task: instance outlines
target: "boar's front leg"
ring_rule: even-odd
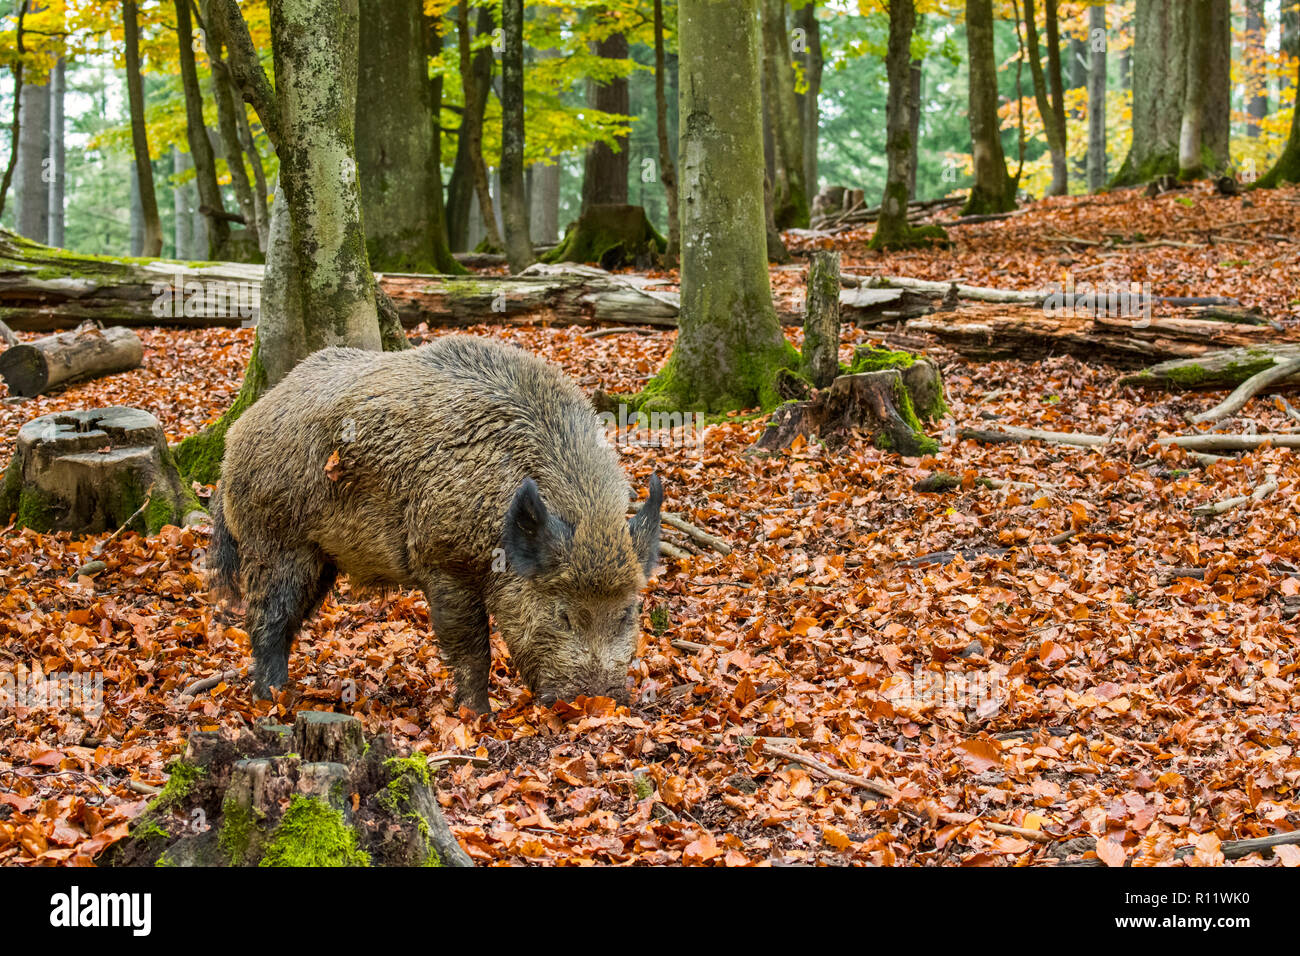
[[[453,670],[456,687],[455,703],[481,714],[489,712],[488,683],[491,666],[490,632],[486,608],[481,596],[450,578],[436,576],[424,588],[436,637],[443,658]]]
[[[279,550],[264,548],[247,555],[242,569],[243,587],[247,602],[246,618],[254,655],[253,679],[255,695],[269,698],[271,689],[285,686],[288,681],[288,662],[291,643],[303,621],[318,608],[331,589],[337,576],[337,569],[314,549]]]

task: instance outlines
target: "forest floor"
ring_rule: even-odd
[[[934,429],[943,452],[906,460],[860,441],[833,452],[803,442],[782,457],[745,456],[761,421],[711,425],[695,446],[620,449],[635,487],[660,473],[668,509],[734,544],[733,552],[667,560],[645,596],[634,705],[617,709],[604,698],[546,708],[533,704],[496,641],[492,715],[465,723],[452,709],[452,688],[419,593],[360,599],[343,582],[298,639],[290,663],[294,685],[277,703],[253,702],[245,680],[250,648],[239,618],[207,602],[200,567],[207,528],[121,536],[103,550],[108,569],[92,580],[69,578],[103,539],[7,532],[0,541],[0,668],[104,673],[104,713],[94,721],[63,709],[0,712],[0,864],[84,863],[123,834],[193,730],[232,727],[303,708],[348,710],[405,749],[480,756],[478,765],[445,766],[438,778],[444,811],[466,849],[479,863],[712,863],[1041,864],[1087,853],[1113,865],[1222,863],[1221,842],[1300,829],[1300,645],[1294,616],[1300,589],[1300,467],[1293,452],[1270,448],[1207,466],[1154,440],[1189,431],[1184,415],[1211,407],[1224,393],[1165,394],[1119,387],[1117,371],[1066,358],[968,365],[939,349],[952,415]],[[1030,289],[1061,281],[1064,268],[1091,281],[1150,281],[1157,295],[1231,295],[1288,325],[1300,322],[1300,190],[1221,200],[1204,189],[1145,199],[1136,194],[1044,201],[1016,219],[955,229],[956,249],[876,257],[861,247],[869,230],[838,237],[847,269]],[[252,330],[146,330],[142,369],[0,408],[0,462],[8,461],[17,427],[37,414],[120,403],[153,411],[174,442],[218,415],[238,391]],[[630,391],[650,377],[671,351],[674,332],[585,338],[578,329],[475,327],[550,358],[589,390]],[[1106,449],[955,441],[955,426],[991,424],[1115,434]],[[1300,430],[1275,398],[1258,398],[1218,430]],[[898,789],[895,803],[764,750],[771,745]],[[1064,246],[1055,233],[1098,239],[1109,233],[1198,244],[1137,249]],[[1194,516],[1193,506],[1248,493],[1270,476],[1279,486],[1269,498],[1218,516]],[[904,566],[914,555],[967,547],[986,551],[942,565]],[[192,680],[229,670],[241,675],[190,701],[178,697]],[[964,478],[948,493],[917,493],[914,482],[939,469]],[[1299,865],[1300,847],[1287,846],[1241,864]],[[780,291],[794,295],[803,279],[791,270],[774,272]],[[844,355],[872,333],[846,328]],[[987,825],[993,822],[1043,834],[1048,842]],[[977,477],[1024,483],[994,492]],[[360,699],[339,701],[350,680]],[[1233,241],[1204,243],[1214,228]]]

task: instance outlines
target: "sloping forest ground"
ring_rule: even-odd
[[[99,720],[33,709],[0,714],[0,863],[85,863],[124,832],[191,733],[308,708],[349,710],[405,748],[482,758],[443,766],[439,778],[444,811],[468,852],[480,863],[823,863],[1029,865],[1099,857],[1109,864],[1222,863],[1220,842],[1300,829],[1300,725],[1295,597],[1300,594],[1299,471],[1293,452],[1269,448],[1209,466],[1154,440],[1190,430],[1184,415],[1211,407],[1224,393],[1167,394],[1119,387],[1117,371],[1065,358],[969,365],[938,349],[953,416],[935,429],[944,451],[925,460],[903,459],[860,441],[832,453],[813,443],[772,459],[744,455],[762,422],[714,424],[697,447],[623,448],[623,460],[637,488],[657,469],[671,510],[734,544],[734,552],[667,560],[645,597],[637,702],[628,710],[597,700],[545,709],[532,704],[497,643],[492,717],[465,723],[451,710],[451,685],[418,593],[359,599],[342,583],[298,640],[290,664],[295,685],[277,704],[253,703],[244,680],[250,649],[239,618],[206,602],[200,564],[207,528],[117,537],[100,555],[109,568],[95,578],[69,579],[102,540],[7,532],[0,544],[0,667],[104,672],[105,712]],[[869,229],[836,237],[846,269],[1031,290],[1059,280],[1149,281],[1157,295],[1230,295],[1286,324],[1300,323],[1300,191],[1255,194],[1252,209],[1203,189],[1147,199],[1135,194],[1047,201],[1010,220],[954,229],[957,249],[877,256],[862,249]],[[0,462],[23,421],[58,410],[124,403],[154,412],[175,442],[215,417],[237,393],[252,330],[146,330],[143,368],[32,400],[0,404]],[[552,359],[588,389],[633,390],[670,354],[673,332],[584,337],[578,329],[480,329]],[[1116,435],[1104,450],[1041,444],[982,445],[955,439],[955,426],[994,424]],[[1219,430],[1300,430],[1275,398],[1257,398]],[[789,750],[900,790],[896,804],[766,750]],[[1271,475],[1280,487],[1266,500],[1214,517],[1193,516],[1193,506],[1247,493]],[[1057,236],[1171,239],[1197,246],[1070,247]],[[942,565],[904,566],[914,555],[969,547],[989,551]],[[917,493],[913,483],[938,469],[965,479],[948,493]],[[179,696],[191,682],[227,670],[241,674],[190,700]],[[1244,856],[1241,865],[1298,865],[1300,847],[1281,847],[1273,857]],[[776,271],[779,293],[798,294],[799,271]],[[843,356],[875,334],[846,328]],[[1053,843],[988,826],[989,821],[1045,834]],[[339,702],[347,680],[359,689],[354,705]],[[1024,483],[993,491],[979,477]]]

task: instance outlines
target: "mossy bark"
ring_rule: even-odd
[[[1280,157],[1271,169],[1254,184],[1254,188],[1273,188],[1285,183],[1293,183],[1300,182],[1300,92],[1300,69],[1297,75],[1292,91],[1296,106],[1287,143]]]
[[[741,107],[760,101],[758,0],[683,0],[679,8],[681,129],[679,154],[682,243],[680,332],[672,356],[644,393],[646,409],[724,411],[758,406],[771,408],[780,400],[774,385],[778,368],[798,368],[799,355],[785,339],[772,302],[765,243],[763,138],[759,112]],[[729,51],[721,69],[718,50]]]
[[[1279,346],[1237,348],[1205,353],[1195,358],[1170,360],[1156,364],[1120,380],[1120,384],[1146,388],[1181,390],[1234,388],[1253,376],[1274,366],[1300,358],[1300,345],[1281,345]],[[1287,381],[1287,385],[1300,385],[1300,375]]]
[[[667,242],[653,227],[641,206],[613,204],[593,204],[585,208],[578,219],[568,227],[562,242],[541,259],[548,263],[574,262],[579,263],[598,263],[602,268],[611,270],[628,264],[648,267],[653,257],[665,251]]]
[[[133,824],[127,838],[112,846],[98,862],[111,866],[314,866],[473,866],[447,826],[436,799],[432,774],[423,756],[397,757],[385,735],[364,742],[357,717],[311,711],[298,714],[293,728],[265,722],[251,731],[194,733],[182,758],[171,763],[169,783]],[[303,723],[342,727],[339,733],[323,735],[332,740],[360,740],[360,746],[313,751],[310,741],[322,735],[303,735]]]
[[[1122,167],[1111,182],[1112,187],[1138,184],[1166,175],[1177,176],[1179,171],[1179,142],[1186,84],[1187,31],[1186,0],[1137,0],[1134,18],[1132,144]]]

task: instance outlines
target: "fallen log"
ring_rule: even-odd
[[[1184,358],[1172,358],[1121,379],[1119,384],[1147,388],[1179,390],[1234,388],[1259,375],[1300,359],[1300,344],[1261,344],[1207,352]],[[1300,385],[1300,370],[1282,379],[1271,381],[1267,384],[1290,386]]]
[[[1197,364],[1205,354],[1234,348],[1300,356],[1300,330],[1178,318],[1141,319],[1075,314],[1073,310],[1062,310],[1050,315],[1041,308],[991,303],[973,303],[956,312],[939,312],[907,320],[901,328],[908,334],[923,334],[968,359],[979,361],[1010,360],[1035,361],[1055,355],[1071,355],[1081,360],[1126,369],[1138,369],[1173,360],[1191,360]],[[1230,382],[1207,375],[1198,378],[1196,387],[1232,386],[1273,363],[1271,358],[1263,363],[1257,358],[1248,373]],[[1123,381],[1127,384],[1166,387],[1153,368],[1150,377],[1131,376]]]
[[[67,332],[15,345],[0,354],[0,375],[5,381],[11,395],[27,397],[38,395],[57,386],[138,368],[143,358],[143,347],[135,333],[128,329],[119,327],[103,330],[90,326],[73,332]]]
[[[970,439],[983,443],[1018,443],[1032,441],[1037,441],[1086,447],[1101,447],[1109,443],[1110,438],[1106,436],[1081,433],[1068,433],[1022,428],[1011,426],[1005,426],[997,430],[986,430],[964,427],[959,429],[958,436],[963,439]]]
[[[1249,435],[1239,434],[1203,433],[1202,434],[1165,437],[1157,440],[1157,444],[1177,446],[1192,452],[1251,451],[1256,450],[1267,444],[1277,447],[1295,449],[1300,447],[1300,433],[1269,433]]]
[[[1191,424],[1201,424],[1215,422],[1237,413],[1257,394],[1265,389],[1300,374],[1300,357],[1268,368],[1250,377],[1240,385],[1223,401],[1207,411],[1191,417]]]

